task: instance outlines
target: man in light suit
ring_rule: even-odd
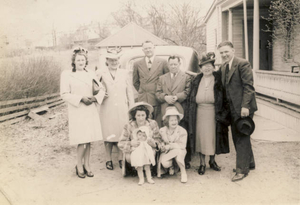
[[[158,100],[161,104],[161,112],[163,117],[167,107],[171,105],[175,106],[180,113],[183,114],[186,106],[186,99],[190,91],[190,87],[191,79],[189,75],[180,70],[180,66],[181,64],[179,56],[170,56],[168,60],[168,65],[170,72],[159,77],[159,79],[156,90],[156,96]],[[185,158],[185,164],[187,169],[190,169],[191,154],[189,146],[187,146],[187,154]],[[187,129],[187,126],[183,120],[179,122],[183,128]],[[188,140],[186,145],[189,145],[189,141]]]
[[[241,180],[247,176],[249,172],[249,169],[255,169],[255,164],[250,138],[250,136],[248,135],[241,134],[238,130],[235,123],[239,118],[248,117],[248,116],[252,118],[257,108],[255,93],[255,90],[253,86],[253,76],[252,69],[250,64],[247,60],[239,58],[234,56],[235,51],[233,45],[230,41],[224,41],[218,45],[218,49],[222,58],[223,63],[224,63],[221,67],[222,76],[222,80],[226,93],[226,97],[228,101],[230,106],[231,128],[233,140],[235,146],[236,152],[236,167],[235,171],[236,173],[232,179],[232,181],[236,181]]]
[[[138,92],[138,102],[143,101],[148,103],[153,106],[154,110],[152,114],[152,118],[156,120],[159,126],[161,126],[160,122],[161,116],[159,104],[157,100],[155,95],[157,83],[160,76],[164,74],[169,72],[166,60],[159,58],[154,55],[154,51],[155,49],[154,44],[150,41],[145,41],[142,46],[143,46],[143,51],[146,57],[134,63],[133,70],[133,84],[135,88]]]

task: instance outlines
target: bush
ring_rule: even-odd
[[[40,96],[53,93],[59,92],[59,87],[61,68],[61,64],[57,62],[53,56],[39,55],[41,56],[34,56],[9,58],[0,60],[0,101],[4,101],[14,99],[19,99],[23,98]]]

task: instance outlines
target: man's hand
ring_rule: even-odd
[[[140,142],[135,140],[132,140],[131,142],[131,146],[134,147],[138,147],[140,144]]]
[[[89,105],[93,103],[92,102],[88,97],[83,97],[81,100],[81,102],[85,104],[85,105]]]
[[[241,117],[243,118],[244,117],[248,117],[249,115],[249,109],[242,107],[241,112]]]
[[[164,97],[167,103],[169,104],[173,104],[173,96],[169,96],[167,95]]]

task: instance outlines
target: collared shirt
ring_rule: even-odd
[[[231,69],[234,56],[233,56],[231,60],[230,60],[228,64],[229,64],[229,71]]]
[[[171,79],[175,78],[177,76],[178,72],[177,73],[173,74],[175,73],[170,73],[171,75]]]
[[[146,64],[148,68],[151,68],[152,65],[154,60],[154,54],[151,58],[145,57]],[[151,65],[149,65],[148,61],[149,63],[149,59],[151,61]]]

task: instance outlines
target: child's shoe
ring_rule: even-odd
[[[187,174],[185,173],[181,173],[181,181],[182,183],[186,183],[187,181]]]
[[[144,183],[144,178],[141,178],[139,181],[138,185],[143,185]]]
[[[148,183],[150,184],[154,184],[155,182],[151,179],[153,178],[147,178]]]
[[[169,175],[172,175],[170,176],[174,175],[175,172],[174,167],[175,166],[171,166],[169,169]]]

